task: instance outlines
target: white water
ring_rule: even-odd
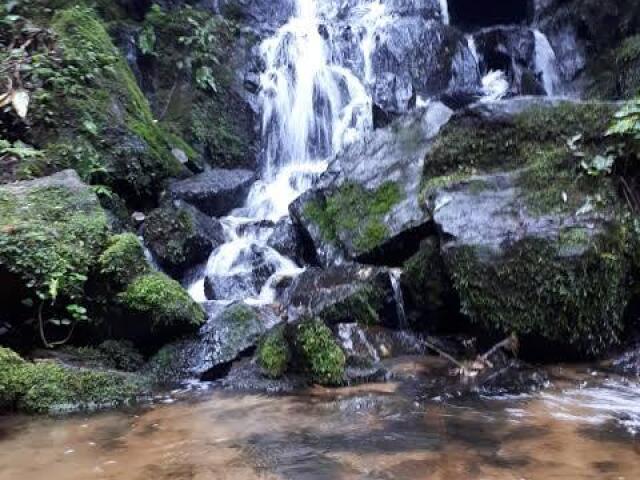
[[[550,96],[557,94],[557,90],[560,84],[560,79],[557,59],[554,51],[547,37],[540,30],[534,30],[535,42],[535,60],[536,72],[542,79],[546,93]]]
[[[239,284],[229,299],[265,304],[275,302],[275,285],[282,277],[298,275],[303,269],[265,244],[273,230],[264,220],[275,223],[288,215],[288,207],[299,195],[311,187],[313,180],[327,169],[327,159],[346,145],[358,139],[372,127],[371,100],[363,83],[353,72],[333,62],[331,54],[331,39],[320,34],[322,16],[332,13],[332,2],[318,2],[314,0],[297,0],[296,14],[270,38],[261,43],[260,52],[266,68],[261,77],[260,103],[262,108],[262,130],[264,149],[262,177],[252,188],[245,206],[222,220],[227,242],[212,253],[205,270],[207,276]],[[367,5],[358,27],[366,32],[361,47],[370,66],[374,31],[378,26],[384,7],[377,1]],[[258,292],[242,289],[243,278],[250,278],[252,269],[251,260],[257,250],[261,262],[270,266],[274,272]],[[192,298],[204,301],[204,279],[199,278],[189,288]],[[323,6],[327,12],[319,14],[318,6]]]
[[[448,0],[439,0],[440,4],[440,8],[441,12],[442,20],[445,25],[449,25],[450,21],[449,9],[448,4]]]

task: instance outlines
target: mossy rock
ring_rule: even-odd
[[[108,370],[116,370],[126,372],[134,372],[140,369],[144,362],[144,358],[130,341],[123,340],[107,340],[96,346],[85,346],[81,347],[69,346],[65,346],[60,349],[58,357],[66,364],[86,368]]]
[[[67,168],[74,168],[87,183],[106,185],[120,195],[132,209],[154,203],[167,178],[188,175],[187,171],[171,150],[177,148],[190,155],[192,151],[181,138],[161,126],[156,120],[125,59],[116,48],[107,31],[104,21],[82,2],[73,6],[64,5],[51,11],[47,23],[53,33],[50,42],[56,47],[44,52],[32,52],[30,75],[34,83],[28,121],[30,127],[19,139],[36,146],[46,154],[22,163],[18,168],[21,177],[37,177]]]
[[[451,245],[445,252],[445,259],[461,302],[463,312],[489,329],[506,334],[513,333],[526,337],[542,338],[581,354],[597,355],[618,342],[623,328],[623,313],[629,297],[627,258],[628,240],[625,227],[612,225],[597,236],[590,230],[560,231],[556,238],[542,238],[528,237],[511,245],[498,254],[480,245]]]
[[[221,226],[217,221],[203,214],[193,207],[183,205],[179,207],[165,206],[152,211],[146,218],[143,235],[146,244],[152,252],[154,257],[165,270],[175,275],[180,275],[187,269],[207,260],[213,249],[223,242],[224,236]]]
[[[83,183],[74,171],[66,171],[49,177],[0,187],[0,267],[17,275],[32,293],[32,297],[56,298],[61,305],[83,301],[85,283],[99,256],[106,246],[109,236],[109,228],[106,216],[93,192]]]
[[[475,181],[474,188],[480,192],[484,187],[477,180],[477,175],[517,170],[523,171],[518,180],[518,187],[525,191],[529,208],[541,215],[554,211],[576,211],[588,197],[602,196],[607,200],[611,193],[608,183],[587,174],[581,167],[581,159],[591,160],[598,155],[606,155],[608,143],[605,135],[617,106],[612,103],[586,103],[539,99],[515,99],[486,106],[476,106],[458,115],[442,131],[426,160],[423,178],[422,197],[426,198],[435,191],[465,181]],[[561,200],[565,195],[570,200],[566,202]]]
[[[309,374],[313,381],[323,385],[339,385],[344,382],[346,358],[344,353],[334,338],[330,329],[321,321],[317,319],[307,319],[294,326],[293,335],[296,355],[302,369]]]
[[[121,290],[131,283],[137,277],[147,272],[149,268],[142,245],[137,236],[131,233],[126,233],[113,236],[109,239],[108,247],[100,256],[98,260],[100,272],[104,277],[106,281],[110,282],[116,289]]]
[[[353,258],[369,252],[373,249],[380,246],[391,237],[391,232],[385,222],[386,215],[390,213],[395,205],[403,199],[403,193],[399,185],[393,182],[387,182],[374,190],[369,190],[355,183],[346,183],[332,191],[325,192],[322,197],[309,202],[305,205],[303,213],[304,217],[317,226],[326,242],[343,245]]]
[[[145,317],[150,323],[151,331],[159,332],[163,330],[170,330],[185,331],[193,330],[203,323],[205,319],[205,314],[203,310],[176,281],[161,273],[155,272],[137,277],[119,297],[120,302],[131,312]]]
[[[258,363],[265,375],[271,378],[278,378],[282,377],[288,368],[291,357],[290,347],[285,336],[283,327],[277,327],[265,336],[259,345],[257,355]]]
[[[64,411],[91,410],[122,405],[132,402],[146,391],[144,383],[137,377],[115,373],[66,368],[58,364],[50,362],[33,363],[24,361],[16,354],[10,350],[0,347],[0,409],[6,411],[17,410],[29,413],[50,413]]]

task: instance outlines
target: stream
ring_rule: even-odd
[[[316,388],[294,395],[276,396],[230,393],[217,389],[185,394],[175,391],[174,398],[140,409],[87,416],[41,419],[18,417],[0,418],[0,480],[73,480],[102,479],[134,480],[231,479],[454,479],[458,480],[499,479],[594,479],[629,480],[638,478],[640,467],[640,438],[635,435],[640,428],[640,383],[585,367],[556,366],[548,371],[552,386],[536,394],[490,397],[474,395],[446,399],[425,397],[425,385],[436,358],[405,357],[394,361],[395,382],[332,390]]]

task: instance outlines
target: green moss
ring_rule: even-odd
[[[334,339],[330,330],[321,320],[306,320],[296,326],[295,337],[296,346],[301,356],[304,366],[314,381],[326,385],[337,385],[343,383],[346,360],[344,353]]]
[[[47,60],[37,69],[43,80],[43,104],[34,104],[34,118],[46,124],[50,164],[49,168],[55,170],[57,164],[77,169],[87,181],[94,183],[106,183],[125,197],[144,198],[155,195],[166,178],[180,174],[184,169],[171,153],[172,147],[178,147],[175,136],[167,133],[155,119],[146,100],[125,60],[113,44],[102,22],[90,8],[79,6],[57,11],[50,25],[57,34],[62,53],[61,60]],[[41,117],[44,112],[51,117],[48,122]]]
[[[533,213],[543,214],[553,211],[570,211],[580,207],[588,197],[599,193],[606,196],[608,185],[603,186],[601,179],[595,179],[581,174],[580,160],[604,152],[606,145],[604,136],[613,113],[612,106],[604,104],[579,104],[566,102],[553,107],[533,107],[506,120],[491,122],[465,117],[451,123],[444,128],[426,162],[423,180],[423,196],[434,190],[456,183],[476,174],[518,169],[522,169],[517,185],[524,190],[527,203]],[[581,135],[575,147],[583,155],[579,158],[566,142],[577,135]],[[562,200],[566,194],[568,202]]]
[[[289,346],[284,334],[284,328],[278,327],[265,336],[259,346],[257,356],[259,364],[264,374],[272,378],[280,378],[287,370],[291,356]]]
[[[304,213],[306,217],[317,224],[325,240],[334,243],[348,238],[353,244],[358,254],[365,253],[379,245],[388,239],[389,235],[388,227],[383,222],[384,218],[403,197],[400,187],[395,182],[387,182],[375,190],[371,191],[365,189],[359,185],[351,183],[344,184],[334,192],[328,195],[325,201],[313,201],[306,205]]]
[[[590,237],[583,231],[564,231],[557,240],[528,239],[514,245],[499,259],[493,258],[491,253],[468,247],[456,248],[446,259],[462,303],[463,311],[476,321],[507,334],[513,332],[520,335],[533,334],[561,344],[569,345],[584,353],[597,354],[618,341],[623,326],[622,317],[627,298],[625,249],[627,244],[626,230],[621,227],[608,237]]]
[[[30,413],[44,413],[69,409],[91,409],[121,405],[132,401],[144,391],[144,384],[137,378],[114,373],[65,368],[57,364],[48,362],[34,363],[26,362],[10,350],[0,347],[0,407],[6,410],[16,409]]]
[[[82,300],[85,282],[98,254],[104,249],[108,236],[108,224],[107,219],[95,196],[89,189],[42,184],[25,183],[21,188],[15,187],[0,188],[0,264],[23,279],[24,283],[39,296],[52,299],[61,297],[67,300]]]
[[[119,295],[121,302],[132,311],[149,317],[152,322],[152,329],[158,329],[163,327],[196,326],[201,325],[205,319],[205,314],[201,307],[193,301],[186,291],[181,287],[179,283],[160,273],[151,273],[139,277],[130,284],[126,291]]]
[[[256,321],[257,317],[255,312],[252,308],[245,304],[241,303],[233,306],[225,311],[223,315],[234,324],[247,324]]]
[[[147,272],[148,266],[141,243],[135,235],[130,233],[111,236],[107,249],[99,257],[98,262],[101,274],[105,276],[110,282],[118,288],[123,288],[133,281],[137,277]]]

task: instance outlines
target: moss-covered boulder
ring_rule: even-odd
[[[384,264],[405,256],[417,247],[422,230],[429,221],[417,202],[425,154],[429,151],[433,138],[451,115],[451,110],[439,103],[433,103],[427,108],[401,118],[386,128],[375,130],[363,142],[356,142],[344,150],[333,162],[314,188],[295,201],[290,207],[292,218],[307,240],[307,247],[320,265],[327,266],[347,259],[367,263]]]
[[[113,372],[94,371],[65,367],[53,362],[43,362],[33,363],[25,361],[12,351],[0,346],[0,410],[7,411],[16,410],[32,413],[44,413],[64,411],[91,410],[122,405],[133,401],[145,391],[144,384],[139,378]]]
[[[116,319],[116,329],[120,336],[133,340],[137,343],[144,342],[146,347],[158,345],[183,334],[195,331],[205,320],[205,313],[201,306],[194,302],[180,284],[162,273],[154,272],[137,277],[117,298],[125,311],[123,320]]]
[[[149,270],[149,266],[145,257],[143,247],[137,236],[131,233],[127,233],[112,236],[109,240],[107,247],[98,258],[98,265],[103,278],[117,290],[123,290],[127,286],[136,278]]]
[[[334,338],[330,329],[321,321],[317,319],[307,319],[294,326],[292,334],[295,353],[295,360],[300,368],[307,373],[314,382],[325,385],[339,385],[344,382],[346,359],[344,353]]]
[[[84,290],[87,277],[95,266],[96,260],[107,244],[109,233],[107,218],[92,190],[82,182],[74,171],[64,171],[53,176],[31,181],[20,182],[0,187],[0,271],[9,272],[26,290],[26,295],[32,300],[46,299],[53,300],[62,308],[67,304],[84,302]],[[26,298],[14,298],[7,296],[6,309]],[[3,283],[3,291],[12,292],[11,285]]]
[[[441,233],[441,252],[465,313],[472,319],[500,332],[542,338],[587,354],[598,353],[617,341],[623,326],[622,316],[627,300],[627,254],[629,238],[621,204],[605,167],[598,169],[606,160],[606,142],[603,136],[612,111],[612,105],[520,101],[502,102],[469,110],[445,128],[425,164],[424,195],[426,206]]]
[[[144,240],[154,257],[164,269],[175,275],[180,275],[187,269],[205,261],[213,250],[219,246],[224,240],[224,233],[219,222],[205,215],[193,207],[181,204],[178,208],[171,205],[154,210],[147,216],[144,226]]]

